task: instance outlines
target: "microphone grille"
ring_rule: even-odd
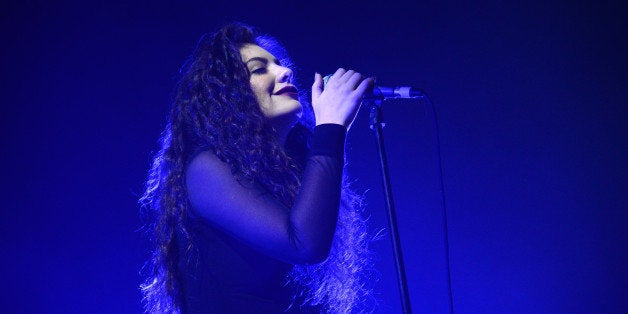
[[[324,86],[326,86],[328,82],[328,81],[332,76],[332,74],[330,74],[325,76],[324,75],[323,80]]]

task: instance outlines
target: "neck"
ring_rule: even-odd
[[[288,135],[294,126],[296,122],[297,121],[289,121],[277,119],[277,120],[272,121],[272,127],[274,131],[277,136],[278,143],[282,145],[283,146],[285,146],[287,139]]]
[[[289,128],[285,128],[277,129],[275,130],[277,135],[278,140],[280,144],[285,147],[288,135],[291,129],[291,127]]]

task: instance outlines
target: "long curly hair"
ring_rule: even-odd
[[[153,313],[177,313],[182,299],[179,286],[177,266],[179,260],[193,249],[193,243],[188,232],[190,208],[185,183],[185,168],[193,154],[201,149],[208,149],[229,166],[233,174],[259,183],[287,207],[292,206],[300,184],[303,168],[299,161],[307,152],[307,143],[311,132],[313,116],[309,103],[300,94],[304,110],[303,116],[292,131],[285,146],[277,140],[275,131],[264,116],[249,83],[250,72],[242,61],[239,49],[246,44],[257,44],[281,60],[283,65],[293,67],[284,49],[273,37],[259,35],[252,27],[237,23],[225,26],[216,32],[202,37],[192,55],[180,70],[181,75],[175,91],[166,126],[160,138],[160,149],[155,155],[147,178],[145,191],[139,200],[143,215],[147,220],[146,228],[152,243],[152,253],[143,270],[145,280],[141,286],[145,311]],[[295,300],[302,300],[295,307],[311,305],[321,307],[325,312],[344,313],[366,310],[363,306],[371,303],[371,291],[365,277],[371,274],[372,264],[368,247],[370,241],[365,222],[361,214],[360,199],[343,183],[338,224],[331,251],[326,261],[316,265],[296,265],[287,276],[286,284],[295,286]],[[178,243],[189,243],[183,249]]]

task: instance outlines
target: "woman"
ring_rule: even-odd
[[[339,69],[329,80],[324,90],[322,76],[316,73],[312,89],[313,122],[310,107],[302,100],[293,83],[293,71],[284,49],[272,38],[259,35],[247,25],[232,24],[202,38],[193,54],[182,70],[167,124],[161,139],[161,149],[156,155],[140,202],[151,220],[148,226],[154,246],[142,289],[147,312],[219,313],[345,312],[362,311],[370,296],[363,277],[369,266],[365,223],[358,211],[358,200],[343,183],[344,143],[346,132],[355,117],[362,96],[373,83],[372,78],[364,79],[359,73]]]

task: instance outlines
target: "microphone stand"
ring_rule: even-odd
[[[387,207],[387,213],[394,255],[397,274],[398,287],[400,292],[403,314],[412,314],[410,302],[403,258],[398,230],[397,220],[395,212],[387,160],[384,143],[383,134],[383,129],[384,125],[381,105],[383,101],[383,96],[369,99],[366,101],[371,104],[370,119],[370,128],[374,131],[377,143],[383,184]]]

